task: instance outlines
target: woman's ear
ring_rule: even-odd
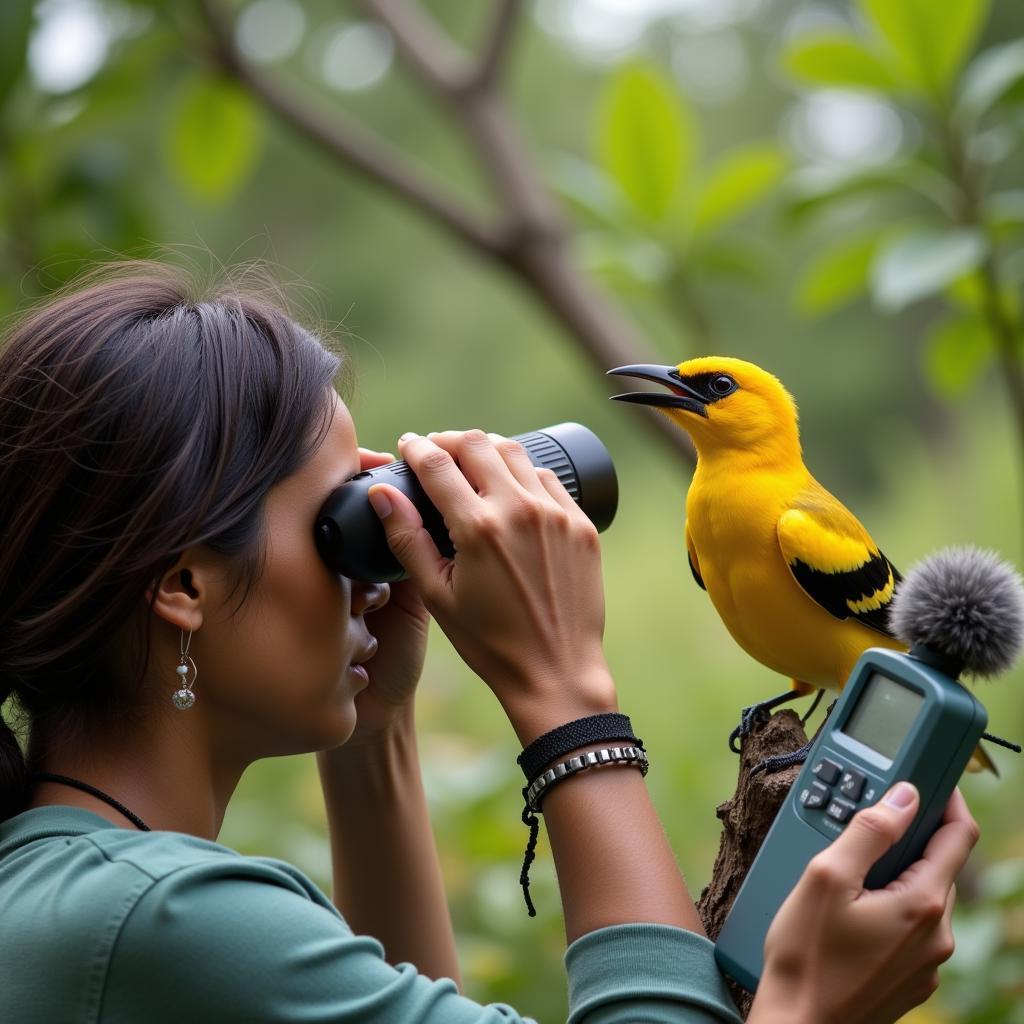
[[[194,547],[183,552],[177,563],[147,589],[146,598],[151,602],[155,613],[175,627],[184,631],[197,631],[202,625],[204,608],[211,607],[215,572],[212,565]]]

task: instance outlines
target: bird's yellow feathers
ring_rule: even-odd
[[[888,608],[900,575],[878,548],[864,527],[843,504],[812,478],[807,486],[795,496],[778,520],[777,533],[781,550],[791,573],[802,589],[830,614],[840,619],[853,617],[865,625],[889,636],[893,636],[887,620]]]

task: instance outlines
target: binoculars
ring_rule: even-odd
[[[405,578],[405,571],[390,550],[382,524],[370,505],[367,493],[372,484],[387,483],[408,496],[421,515],[424,525],[442,554],[450,558],[456,555],[441,515],[429,499],[404,459],[359,473],[331,492],[318,513],[315,529],[316,547],[322,559],[333,571],[352,579],[368,582],[390,582]],[[618,500],[618,487],[614,466],[608,451],[595,434],[581,424],[568,422],[514,436],[522,444],[534,466],[553,470],[563,485],[600,532],[607,528],[614,518]]]

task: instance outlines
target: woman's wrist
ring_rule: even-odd
[[[811,1012],[797,997],[792,988],[779,982],[769,968],[763,973],[746,1024],[822,1024],[821,1019]]]
[[[346,787],[368,779],[382,781],[390,777],[397,771],[401,774],[414,766],[418,772],[418,758],[414,710],[411,704],[408,708],[396,713],[386,724],[370,733],[361,733],[358,729],[348,741],[338,747],[317,752],[317,760],[323,782]]]
[[[521,743],[525,747],[545,733],[573,720],[597,714],[619,711],[613,678],[606,665],[590,669],[567,671],[564,677],[553,679],[549,676],[541,682],[506,688],[510,696],[502,700],[503,707]]]

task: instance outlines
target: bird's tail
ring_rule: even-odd
[[[966,767],[966,771],[976,773],[987,770],[992,772],[997,777],[999,777],[999,772],[995,763],[981,744],[979,743],[972,755]]]

